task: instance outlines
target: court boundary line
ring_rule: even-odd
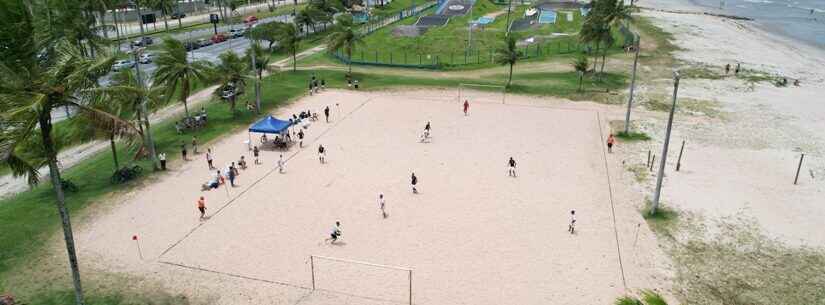
[[[208,217],[210,219],[218,215],[226,208],[254,187],[263,180],[268,177],[278,169],[278,167],[273,167],[261,177],[250,184],[250,185],[217,209],[213,214]],[[315,143],[330,131],[346,120],[349,116],[358,111],[365,105],[373,99],[373,96],[365,100],[353,110],[345,114],[340,120],[334,121],[333,125],[314,138],[311,143]],[[201,227],[208,222],[200,222],[182,237],[167,248],[156,258],[158,260],[185,240]],[[285,164],[299,153],[306,150],[300,148],[288,156],[284,163]],[[225,184],[224,187],[228,187]]]
[[[615,238],[616,242],[616,247],[623,286],[625,291],[627,291],[627,286],[625,272],[624,270],[617,224],[614,200],[613,198],[612,181],[610,177],[609,165],[607,158],[607,152],[601,143],[605,142],[602,127],[601,116],[599,111],[593,111],[596,113],[597,125],[599,130],[599,134],[601,142],[599,143],[600,149],[602,152],[605,168],[611,211]]]

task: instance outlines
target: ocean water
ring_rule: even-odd
[[[762,28],[776,34],[783,35],[816,47],[825,49],[825,0],[689,0],[693,4],[701,7],[706,11],[752,18]]]

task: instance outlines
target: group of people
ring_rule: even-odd
[[[235,182],[238,176],[240,176],[240,170],[245,170],[247,167],[245,156],[242,155],[237,162],[231,162],[227,167],[222,170],[218,169],[214,166],[214,156],[212,150],[208,148],[206,155],[207,166],[209,170],[215,170],[215,172],[207,182],[202,185],[202,191],[207,191],[213,189],[217,189],[220,185],[224,185],[228,179],[230,186],[234,187],[236,186]],[[258,159],[256,155],[256,165]]]
[[[310,79],[308,87],[309,87],[309,94],[313,96],[313,93],[319,93],[320,91],[325,89],[325,87],[326,83],[324,79],[320,79],[320,83],[319,81],[314,74],[313,74]]]

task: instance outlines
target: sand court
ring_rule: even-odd
[[[159,261],[291,285],[301,290],[311,286],[310,255],[319,255],[413,268],[414,304],[532,304],[581,302],[602,303],[601,295],[618,295],[622,290],[602,154],[601,137],[595,112],[520,105],[473,103],[470,116],[464,117],[459,103],[450,98],[425,101],[392,94],[365,94],[358,100],[340,105],[343,116],[320,128],[310,127],[304,149],[291,149],[285,174],[265,173],[243,193],[159,257]],[[321,291],[392,303],[406,303],[409,288],[406,273],[382,271],[367,267],[319,262],[315,280]],[[341,221],[343,235],[337,246],[324,243],[335,221]],[[570,209],[578,211],[578,233],[572,236],[566,231]],[[433,122],[432,142],[423,144],[417,140],[427,121]],[[506,160],[512,156],[518,161],[518,178],[507,177]],[[376,199],[379,193],[386,195],[388,218],[382,218]],[[413,170],[419,178],[420,195],[411,193],[409,179]],[[327,148],[327,164],[319,164],[317,153],[319,143]],[[352,94],[331,92],[321,96],[328,103]],[[323,303],[324,298],[312,295],[302,301]],[[266,152],[266,158],[273,161],[272,152]]]

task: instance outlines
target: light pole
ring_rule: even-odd
[[[159,169],[157,159],[155,148],[150,127],[149,116],[145,94],[141,94],[141,111],[144,115],[144,123],[146,135],[146,139],[147,145],[149,149],[150,159],[152,163],[153,170],[157,171]],[[140,66],[139,57],[144,49],[143,47],[134,50],[135,63],[136,75],[136,79],[138,83],[139,88],[145,93],[146,92],[144,83],[143,82],[140,70]]]
[[[635,52],[634,63],[632,71],[632,78],[629,97],[626,115],[625,128],[624,132],[627,137],[630,131],[629,130],[630,118],[631,108],[633,100],[635,88],[636,75],[639,55],[640,51],[640,36],[636,33],[635,46]]]
[[[651,215],[655,215],[659,205],[661,190],[664,174],[664,170],[666,163],[667,155],[673,120],[676,105],[680,75],[678,71],[674,71],[674,88],[672,106],[669,115],[665,137],[660,162],[657,178],[657,182],[650,213]]]

